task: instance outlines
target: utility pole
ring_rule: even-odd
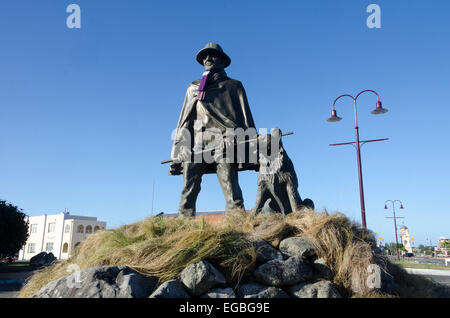
[[[400,260],[399,251],[398,237],[397,230],[397,225],[396,220],[399,218],[405,218],[403,217],[397,217],[395,213],[395,202],[399,202],[400,204],[400,209],[404,209],[404,208],[401,201],[399,200],[387,200],[385,203],[385,205],[384,209],[388,209],[387,204],[387,202],[391,202],[392,203],[393,211],[393,217],[385,217],[388,218],[392,218],[394,219],[395,235],[396,243],[397,259]]]
[[[336,144],[332,144],[329,146],[337,146],[350,144],[356,147],[357,162],[360,197],[362,225],[365,230],[367,228],[366,221],[365,205],[363,185],[361,154],[360,149],[362,145],[366,143],[371,142],[383,141],[388,140],[388,138],[364,141],[360,141],[359,136],[359,130],[357,112],[357,100],[360,95],[369,92],[375,94],[377,98],[376,108],[371,113],[375,115],[379,114],[383,114],[387,112],[387,109],[383,108],[378,93],[372,90],[364,90],[359,93],[354,97],[348,94],[341,95],[334,100],[332,107],[331,117],[326,121],[331,122],[337,122],[343,119],[338,116],[335,108],[336,102],[340,99],[344,97],[348,97],[352,99],[354,103],[355,127],[356,141],[352,142]]]

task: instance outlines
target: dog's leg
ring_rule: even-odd
[[[268,188],[268,189],[270,193],[273,197],[277,204],[279,208],[279,211],[277,212],[283,213],[281,214],[285,215],[285,208],[282,201],[276,193],[275,188],[276,186],[280,186],[279,185],[271,184]]]
[[[265,183],[261,183],[263,184],[258,185],[258,189],[256,201],[254,207],[254,213],[257,214],[261,213],[262,208],[263,208],[265,203],[269,198],[270,197],[268,193],[267,187]]]
[[[296,187],[291,183],[293,182],[287,182],[286,189],[289,200],[290,206],[292,211],[294,212],[300,210],[302,201],[298,191]]]

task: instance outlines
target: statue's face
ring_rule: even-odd
[[[203,60],[203,64],[205,68],[205,71],[212,71],[210,70],[220,71],[224,69],[225,63],[221,56],[219,54],[212,52],[206,54]]]

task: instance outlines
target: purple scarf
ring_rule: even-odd
[[[208,76],[210,73],[210,71],[205,71],[202,75],[202,77],[201,82],[198,89],[198,94],[197,99],[201,101],[204,100],[206,95],[205,88],[208,77]]]

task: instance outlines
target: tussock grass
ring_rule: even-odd
[[[377,245],[373,233],[352,222],[343,213],[336,213],[332,215],[325,211],[318,214],[309,208],[298,212],[289,214],[285,218],[281,214],[263,215],[256,216],[241,214],[232,214],[226,217],[224,221],[231,228],[236,228],[240,226],[240,230],[247,233],[252,237],[267,240],[273,247],[278,247],[280,241],[287,237],[294,236],[304,236],[310,239],[317,247],[318,257],[322,257],[335,275],[333,281],[345,294],[350,295],[349,290],[353,290],[362,295],[369,293],[365,283],[370,273],[366,268],[371,264],[377,264],[386,272],[386,260],[381,256],[376,256],[371,249]]]
[[[80,246],[72,258],[36,272],[33,276],[21,290],[19,297],[30,297],[41,288],[50,282],[67,275],[70,264],[75,264],[82,269],[95,266],[106,265],[126,265],[146,275],[157,276],[163,282],[174,278],[188,265],[203,259],[210,261],[226,275],[228,279],[239,281],[245,272],[253,268],[256,258],[256,253],[251,242],[246,238],[244,233],[208,224],[203,219],[197,220],[186,218],[166,219],[162,217],[150,218],[143,221],[116,229],[97,232],[87,238]]]
[[[252,215],[239,211],[231,211],[217,224],[208,224],[202,219],[181,218],[169,219],[161,217],[148,218],[143,221],[111,230],[101,231],[89,236],[70,259],[39,271],[33,275],[21,291],[19,297],[30,297],[46,284],[68,274],[67,269],[70,264],[77,264],[81,269],[102,265],[127,265],[143,274],[157,276],[161,282],[175,278],[186,266],[202,259],[209,261],[226,275],[228,279],[238,282],[255,268],[256,252],[252,243],[252,239],[263,239],[276,248],[282,239],[292,236],[306,236],[316,245],[319,257],[323,257],[335,275],[333,281],[346,296],[371,297],[385,297],[385,295],[368,290],[365,283],[369,274],[366,268],[371,264],[377,264],[385,271],[398,273],[405,281],[400,296],[411,296],[411,286],[418,282],[412,282],[411,277],[397,266],[389,263],[384,257],[373,252],[373,248],[376,244],[374,236],[371,232],[363,229],[340,213],[330,214],[326,211],[319,213],[307,209],[284,216],[280,214],[264,215]]]

